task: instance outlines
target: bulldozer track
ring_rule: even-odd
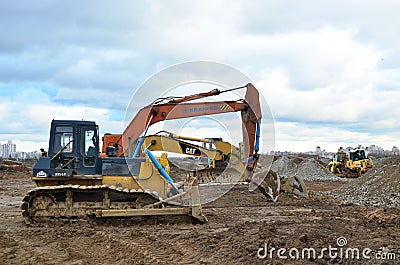
[[[157,193],[139,189],[139,190],[123,188],[114,186],[102,185],[91,186],[73,185],[62,185],[58,186],[54,186],[38,187],[28,192],[24,198],[21,207],[26,222],[30,223],[33,221],[45,221],[51,219],[70,219],[86,217],[97,217],[96,212],[101,210],[114,209],[133,209],[142,208],[146,205],[152,204],[161,200]]]

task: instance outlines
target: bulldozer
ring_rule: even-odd
[[[366,157],[364,149],[360,148],[354,148],[347,150],[340,148],[334,155],[333,159],[328,163],[328,168],[331,172],[340,177],[347,178],[356,178],[360,177],[363,173],[367,172],[367,169],[373,167],[374,164],[371,158]]]
[[[21,206],[26,222],[89,217],[98,218],[124,218],[178,215],[188,216],[200,222],[206,222],[207,218],[203,215],[200,201],[197,177],[188,177],[178,186],[170,175],[170,167],[166,152],[157,157],[143,144],[145,135],[152,124],[161,121],[199,116],[220,114],[240,111],[242,120],[243,153],[246,157],[244,176],[250,179],[257,167],[261,121],[261,112],[258,90],[250,83],[244,86],[222,91],[215,89],[207,92],[180,97],[159,98],[139,111],[121,134],[106,134],[101,138],[103,143],[100,148],[99,126],[93,121],[71,120],[52,120],[47,155],[40,158],[33,169],[32,179],[38,186],[27,193]],[[221,94],[225,92],[245,88],[246,92],[244,99],[230,101],[194,102],[193,101]],[[272,186],[267,188],[276,194],[276,187]],[[274,181],[277,186],[281,183]]]
[[[150,155],[145,157],[135,158],[120,158],[114,157],[100,158],[99,153],[99,132],[98,127],[94,121],[53,120],[51,124],[48,157],[41,157],[34,167],[32,179],[36,182],[37,187],[27,193],[23,200],[22,209],[27,222],[38,221],[45,221],[57,218],[107,217],[124,217],[166,215],[189,215],[202,222],[206,220],[201,210],[196,192],[195,181],[187,184],[186,190],[173,190],[175,196],[179,194],[183,207],[179,207],[173,203],[168,193],[175,187],[168,174],[168,162],[165,156],[157,158]],[[163,173],[157,168],[164,168]]]
[[[221,138],[200,138],[178,135],[165,131],[161,131],[153,135],[149,135],[144,138],[144,144],[150,151],[165,151],[183,155],[193,159],[191,163],[170,163],[172,170],[174,167],[182,167],[190,172],[193,172],[199,184],[203,184],[215,182],[222,183],[245,182],[251,182],[250,175],[246,174],[245,162],[246,158],[243,151],[243,143],[239,142],[239,148],[225,141]],[[290,176],[282,179],[278,174],[271,172],[266,179],[258,188],[264,194],[276,202],[279,192],[286,192],[295,194],[295,195],[307,198],[308,192],[303,180],[297,176]]]

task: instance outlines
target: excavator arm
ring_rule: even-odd
[[[252,176],[256,167],[259,156],[259,141],[262,117],[258,90],[250,83],[245,86],[222,91],[215,89],[208,92],[196,94],[178,98],[171,98],[159,99],[140,110],[127,126],[123,133],[118,135],[106,134],[103,139],[103,143],[102,156],[107,156],[107,148],[114,147],[116,148],[115,156],[124,157],[135,157],[139,152],[149,126],[161,121],[201,116],[235,112],[241,111],[243,144],[244,148],[243,154],[247,157],[245,177],[247,179]],[[278,175],[274,173],[277,177],[267,177],[272,172],[268,172],[266,180],[262,181],[258,187],[263,193],[275,200],[276,200],[282,185],[283,189],[301,196],[307,197],[307,190],[302,180],[297,177],[291,177],[286,179],[287,181],[281,185],[281,181]],[[225,92],[242,88],[246,88],[245,98],[234,101],[190,102],[191,101],[218,95]],[[256,174],[263,174],[262,179],[264,179],[266,172],[261,172]],[[136,144],[135,152],[131,147]]]
[[[233,90],[222,91],[215,89],[205,93],[201,93],[170,100],[164,104],[157,101],[141,109],[130,122],[122,134],[117,135],[113,134],[105,134],[103,140],[102,156],[107,156],[107,147],[111,146],[116,147],[116,156],[122,157],[125,156],[132,156],[133,150],[131,147],[139,142],[139,137],[144,133],[146,133],[149,126],[161,121],[201,116],[235,112],[241,111],[242,123],[242,132],[245,152],[249,158],[248,165],[248,170],[253,170],[258,158],[258,153],[259,149],[257,135],[259,135],[261,120],[261,109],[259,101],[259,94],[256,88],[250,83],[245,86],[236,89],[247,88],[245,98],[234,101],[191,102],[190,101],[218,95],[225,92]]]

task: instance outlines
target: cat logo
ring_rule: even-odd
[[[36,175],[36,177],[47,177],[47,173],[43,171],[39,171]]]
[[[198,149],[187,147],[185,151],[186,155],[187,154],[195,155],[197,150]]]

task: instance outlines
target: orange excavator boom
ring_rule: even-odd
[[[102,156],[107,156],[107,147],[112,146],[116,148],[116,156],[132,156],[133,151],[132,146],[136,143],[143,132],[147,132],[147,130],[151,125],[161,121],[200,116],[227,113],[241,111],[242,123],[242,131],[245,150],[249,157],[253,157],[257,156],[258,148],[258,142],[255,144],[257,137],[257,130],[259,130],[262,115],[259,100],[259,94],[256,88],[250,83],[245,86],[228,90],[222,91],[215,89],[208,92],[196,94],[170,100],[165,103],[153,103],[141,109],[130,122],[122,134],[104,134],[103,141]],[[245,98],[234,101],[191,102],[190,101],[217,95],[231,90],[247,88]]]

